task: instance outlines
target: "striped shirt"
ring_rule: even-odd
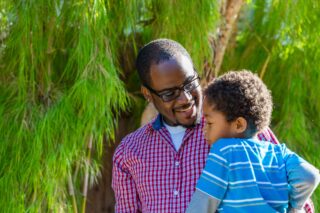
[[[275,145],[267,142],[263,142],[253,139],[221,139],[212,145],[207,160],[206,165],[197,184],[197,189],[202,192],[216,199],[221,200],[218,210],[220,212],[286,212],[288,207],[289,197],[288,199],[289,190],[286,169],[290,166],[298,165],[305,161],[297,155],[286,148],[285,144]],[[286,165],[286,159],[290,157],[290,165]]]
[[[113,169],[112,186],[115,193],[116,204],[115,209],[116,213],[123,212],[153,212],[180,213],[185,212],[192,195],[195,190],[196,183],[205,165],[206,158],[210,149],[206,142],[202,131],[203,125],[203,119],[192,128],[187,128],[180,148],[175,150],[170,134],[164,126],[160,114],[155,120],[135,131],[124,138],[116,150],[113,159]],[[259,135],[263,139],[277,143],[277,142],[270,129]]]

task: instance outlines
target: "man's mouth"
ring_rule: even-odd
[[[172,110],[175,115],[178,123],[183,126],[187,128],[193,126],[197,115],[197,108],[196,103],[195,101],[191,101],[190,103],[183,105]]]
[[[191,103],[184,105],[173,110],[176,112],[184,112],[188,111],[192,109],[194,105],[194,102],[191,102]]]
[[[191,110],[194,105],[192,102],[191,104],[185,105],[174,110],[177,112],[185,112]]]

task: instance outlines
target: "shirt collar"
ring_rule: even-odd
[[[152,128],[157,131],[161,129],[163,127],[165,127],[163,123],[163,119],[161,114],[158,114],[157,116],[151,123]],[[203,120],[203,118],[201,114],[200,119],[197,120],[196,125],[196,126],[200,124],[201,124],[201,123]]]
[[[152,123],[152,128],[155,130],[160,130],[163,126],[164,128],[164,124],[163,123],[161,114],[158,114],[156,118]]]

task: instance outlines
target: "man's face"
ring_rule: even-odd
[[[180,95],[173,100],[168,101],[164,101],[158,96],[151,92],[149,93],[152,101],[156,108],[163,117],[166,123],[173,126],[177,125],[181,125],[187,127],[194,125],[196,121],[200,118],[200,109],[202,104],[202,100],[201,87],[199,86],[189,92],[186,92],[180,89]],[[152,64],[150,68],[150,75],[151,81],[149,86],[155,91],[159,94],[165,94],[175,88],[181,88],[181,86],[186,85],[196,78],[197,74],[194,70],[191,61],[186,57],[181,55],[173,59],[168,60],[157,64]]]
[[[218,139],[223,138],[230,138],[237,137],[237,136],[234,131],[234,126],[231,124],[234,122],[229,122],[226,120],[226,116],[221,112],[217,110],[214,109],[214,105],[208,103],[208,102],[205,97],[203,104],[203,114],[205,118],[204,133],[206,139],[208,144],[212,144],[216,142]]]

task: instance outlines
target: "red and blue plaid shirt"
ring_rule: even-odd
[[[176,151],[171,139],[170,134],[163,124],[160,114],[154,121],[144,126],[125,137],[117,148],[114,155],[113,162],[113,171],[112,186],[115,193],[116,203],[115,210],[117,213],[124,212],[128,213],[143,212],[153,212],[180,213],[185,212],[188,205],[195,190],[196,183],[205,165],[206,158],[209,151],[209,146],[206,142],[202,131],[203,125],[203,119],[193,128],[188,128],[185,133],[181,147]],[[258,135],[260,140],[266,140],[275,143],[279,143],[269,128]],[[306,212],[313,212],[311,205],[306,205]]]

